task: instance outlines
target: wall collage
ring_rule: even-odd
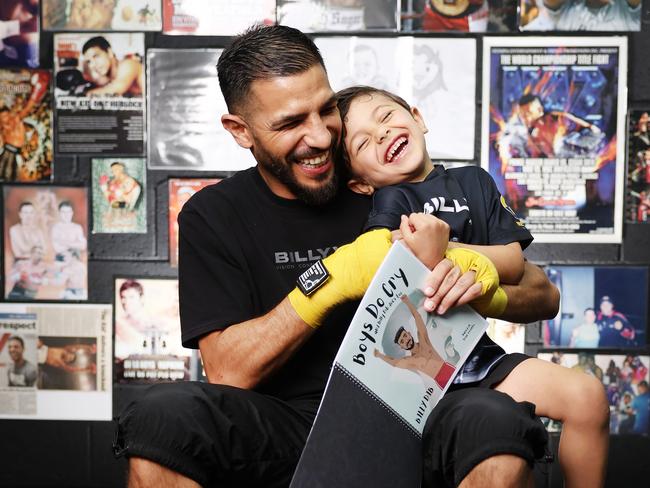
[[[629,33],[641,31],[641,0],[612,0],[595,9],[582,0],[202,0],[3,0],[0,6],[0,187],[2,203],[2,263],[0,311],[0,419],[109,420],[113,417],[113,385],[200,379],[201,369],[196,353],[181,346],[176,278],[179,209],[195,192],[254,164],[251,154],[240,148],[218,122],[225,109],[214,67],[228,39],[254,23],[291,25],[311,34],[321,50],[334,91],[360,83],[394,91],[420,110],[428,125],[427,146],[432,160],[448,165],[477,164],[490,173],[509,207],[524,221],[538,244],[621,244],[625,226],[650,224],[650,106],[628,106]],[[610,403],[610,433],[650,435],[648,316],[648,266],[613,263],[554,264],[546,259],[545,272],[561,292],[561,308],[556,318],[535,325],[536,337],[522,325],[489,319],[489,334],[509,352],[534,350],[541,358],[589,373],[601,379]],[[98,273],[94,257],[138,260],[129,250],[93,249],[93,243],[109,235],[164,243],[163,274]],[[79,170],[81,155],[88,164],[70,186],[60,171]],[[112,300],[93,300],[93,285],[112,289]],[[44,64],[43,37],[50,39],[51,59]],[[172,175],[161,186],[158,174]]]

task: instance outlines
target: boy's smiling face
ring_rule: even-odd
[[[408,110],[396,102],[378,93],[361,95],[352,101],[344,121],[346,132],[344,142],[353,177],[347,184],[354,191],[365,194],[371,194],[376,189],[386,186],[403,182],[422,181],[433,167],[426,149],[424,135],[427,130],[419,111],[415,108]]]

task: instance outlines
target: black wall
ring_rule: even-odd
[[[0,420],[0,487],[109,487],[124,486],[126,464],[123,459],[113,460],[112,453],[113,426],[111,422],[37,421],[16,421]],[[228,176],[228,173],[205,173],[170,171],[147,171],[148,234],[89,235],[89,302],[113,303],[113,276],[121,275],[175,277],[177,271],[168,266],[167,193],[167,179],[171,177],[195,177]],[[526,253],[528,259],[539,264],[650,264],[650,225],[625,225],[623,245],[549,244],[532,244]],[[617,436],[611,439],[607,487],[650,487],[650,438]],[[642,32],[629,34],[629,62],[628,83],[630,108],[650,106],[650,2],[646,1]],[[55,158],[54,184],[90,184],[90,158],[82,156]],[[224,47],[229,38],[217,37],[166,36],[156,33],[146,33],[146,47]],[[114,391],[114,412],[140,392],[139,387],[116,385]],[[41,67],[51,68],[53,56],[52,35],[46,32],[41,35]],[[562,480],[557,462],[548,467],[548,475],[539,477],[541,486],[562,487]],[[539,324],[533,324],[527,332],[527,353],[534,354],[539,347]],[[477,87],[476,162],[480,151],[480,104],[481,90]],[[477,71],[481,65],[481,46],[479,36]],[[557,447],[557,437],[552,440]]]

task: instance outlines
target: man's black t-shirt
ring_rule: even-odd
[[[342,188],[332,203],[322,206],[308,206],[297,200],[289,200],[278,197],[271,192],[256,169],[252,168],[198,192],[184,206],[179,218],[179,288],[183,346],[196,348],[201,337],[211,332],[263,315],[275,307],[295,285],[296,278],[315,261],[329,255],[339,246],[352,241],[360,234],[369,210],[370,200]],[[326,383],[332,363],[358,303],[354,302],[337,308],[303,347],[275,375],[255,389],[283,399],[320,399]]]
[[[413,212],[422,212],[432,214],[449,224],[451,240],[469,244],[487,245],[504,244],[519,241],[524,250],[532,240],[532,236],[513,212],[506,204],[489,174],[479,167],[470,166],[446,170],[443,166],[436,166],[422,182],[397,184],[379,189],[373,196],[373,206],[364,230],[376,228],[395,229],[399,227],[401,214],[407,215]],[[484,334],[453,381],[454,385],[471,383],[482,380],[488,373],[494,364],[505,355],[505,351]]]

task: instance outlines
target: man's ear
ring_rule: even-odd
[[[411,113],[413,117],[422,130],[425,135],[428,131],[422,115],[417,107],[411,107]]]
[[[356,193],[371,196],[374,192],[374,188],[370,185],[363,181],[352,178],[348,181],[347,185],[349,189]]]
[[[254,143],[248,126],[244,119],[237,115],[229,114],[224,114],[221,118],[222,125],[233,137],[240,146],[246,149],[250,149]]]

